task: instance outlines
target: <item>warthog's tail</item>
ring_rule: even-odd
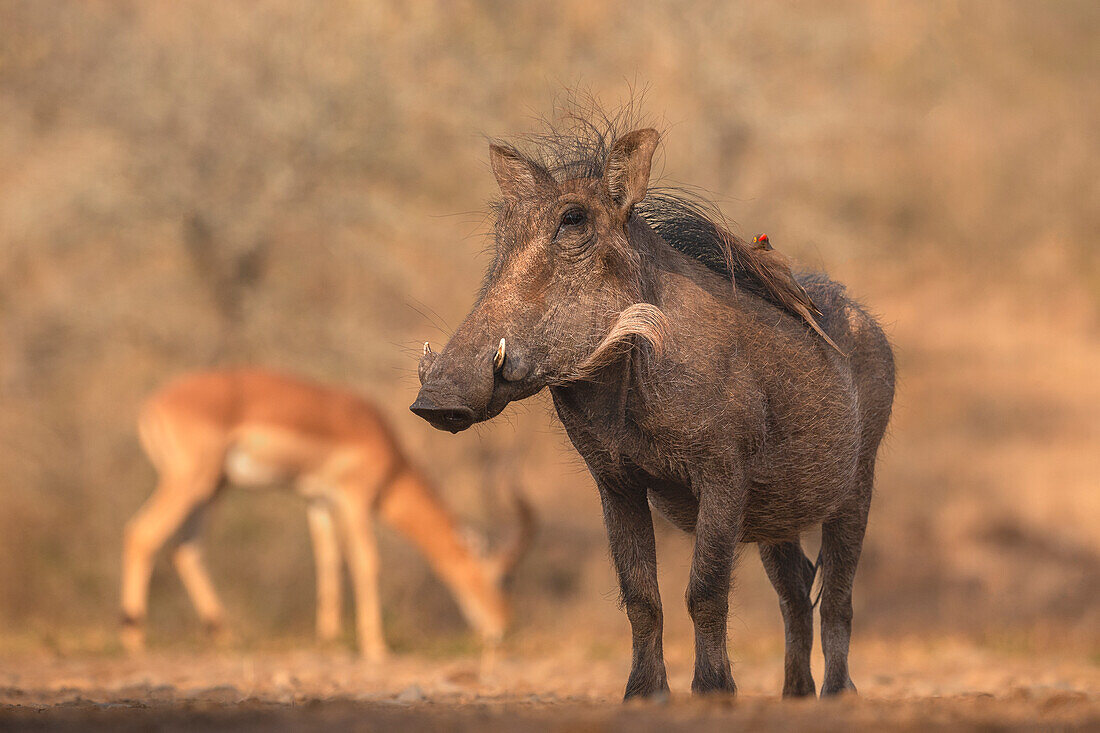
[[[820,549],[815,563],[813,563],[811,571],[811,594],[812,590],[813,584],[819,580],[822,563],[822,553]],[[823,581],[818,586],[816,597],[813,601],[811,608],[816,608],[821,598],[823,589]],[[808,558],[806,563],[809,563]]]

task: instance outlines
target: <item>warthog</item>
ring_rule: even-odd
[[[825,667],[823,696],[855,689],[848,672],[853,582],[869,511],[876,454],[891,411],[894,388],[892,349],[877,322],[836,283],[817,275],[794,275],[786,260],[762,238],[749,244],[728,231],[715,207],[691,195],[649,188],[651,161],[660,135],[651,128],[620,135],[589,124],[592,135],[537,136],[528,155],[511,146],[490,145],[491,166],[502,193],[495,224],[495,256],[477,302],[441,353],[426,347],[418,369],[422,386],[411,410],[438,428],[457,432],[498,415],[506,405],[549,387],[557,413],[597,484],[622,598],[632,629],[634,658],[624,697],[668,695],[651,505],[681,530],[696,534],[686,601],[695,632],[694,693],[736,692],[727,652],[728,593],[739,543],[755,543],[779,599],[786,630],[784,696],[813,695],[811,590],[817,569],[801,550],[800,533],[822,523],[820,615]]]

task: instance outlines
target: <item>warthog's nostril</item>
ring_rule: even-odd
[[[420,397],[409,407],[412,412],[427,421],[435,428],[456,433],[469,427],[475,422],[475,416],[473,410],[464,406],[440,407],[427,398]]]

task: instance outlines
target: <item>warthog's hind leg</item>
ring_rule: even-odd
[[[805,556],[798,541],[775,544],[759,544],[759,552],[763,565],[771,582],[777,593],[785,627],[785,669],[783,695],[787,697],[813,696],[816,690],[810,667],[810,660],[813,638],[813,610],[811,600],[811,589],[814,577],[814,566]]]
[[[859,494],[834,517],[823,524],[821,558],[822,563],[821,622],[822,645],[825,659],[825,676],[821,691],[822,697],[856,690],[849,675],[848,658],[853,615],[852,602],[853,582],[861,551],[870,503],[870,469],[861,482]]]

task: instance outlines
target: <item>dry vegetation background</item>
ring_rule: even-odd
[[[666,132],[659,167],[666,179],[708,188],[747,235],[760,231],[807,267],[828,269],[880,313],[897,348],[900,388],[856,592],[857,635],[889,641],[959,639],[1004,654],[1064,653],[1100,660],[1100,317],[1100,187],[1098,183],[1100,8],[1095,2],[1005,3],[601,3],[584,0],[525,5],[502,2],[0,2],[0,650],[113,651],[122,525],[152,489],[154,478],[132,429],[139,400],[167,378],[189,369],[252,361],[347,385],[375,398],[457,513],[495,536],[509,515],[484,485],[483,462],[496,455],[519,461],[543,530],[518,576],[512,653],[535,655],[564,643],[582,657],[628,663],[629,634],[615,598],[596,492],[542,398],[509,410],[507,419],[452,438],[411,417],[418,343],[442,344],[470,305],[486,262],[481,206],[494,193],[484,138],[528,131],[568,85],[591,89],[609,106],[645,86],[645,107]],[[229,493],[210,525],[208,545],[213,572],[245,646],[278,649],[311,643],[313,583],[303,505],[288,493]],[[387,635],[397,651],[439,655],[473,648],[455,607],[412,548],[385,534],[383,577]],[[742,561],[730,634],[735,656],[782,653],[782,630],[774,599],[752,550]],[[659,545],[671,656],[690,657],[690,627],[682,602],[691,542],[661,523]],[[155,572],[150,632],[153,645],[189,649],[204,643],[177,581],[165,562]]]

